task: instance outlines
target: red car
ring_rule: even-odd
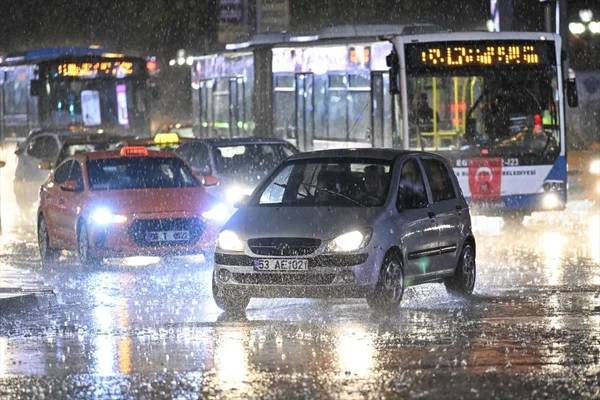
[[[85,153],[70,158],[61,163],[40,190],[40,204],[38,214],[38,242],[43,265],[55,260],[62,249],[76,251],[83,266],[98,266],[104,258],[144,255],[183,255],[196,254],[212,249],[218,225],[211,220],[221,217],[219,206],[206,191],[187,165],[173,153],[151,151],[142,147],[125,147],[118,151]]]

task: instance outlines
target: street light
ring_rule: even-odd
[[[593,17],[593,14],[592,10],[588,9],[583,9],[579,11],[579,16],[582,22],[587,23],[591,22]]]
[[[579,35],[584,33],[586,29],[586,27],[583,23],[579,22],[571,22],[568,27],[570,32],[575,35]]]
[[[600,34],[600,21],[592,21],[588,24],[588,28],[591,33],[596,34]]]

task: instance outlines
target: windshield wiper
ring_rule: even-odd
[[[315,185],[310,184],[303,182],[302,185],[321,191],[337,196],[351,202],[356,205],[360,207],[366,207],[366,205],[348,196],[336,191],[330,189],[319,187]]]

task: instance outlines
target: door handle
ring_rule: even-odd
[[[463,209],[462,205],[458,204],[457,206],[456,204],[456,209],[457,211],[461,211]]]
[[[437,215],[433,212],[431,211],[429,212],[428,213],[428,217],[432,219]]]
[[[65,200],[63,199],[59,199],[58,203],[61,205],[64,205],[65,204]]]

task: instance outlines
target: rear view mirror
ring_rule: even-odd
[[[208,187],[215,186],[219,184],[219,182],[218,178],[214,176],[209,175],[207,176],[203,176],[202,178],[202,182],[203,186]]]
[[[31,80],[30,83],[30,95],[33,96],[40,96],[42,93],[42,81],[38,80]]]
[[[38,166],[40,170],[50,170],[54,168],[53,163],[47,160],[44,160],[40,162]]]
[[[60,185],[61,190],[68,192],[79,192],[82,190],[81,188],[75,180],[69,180]]]

